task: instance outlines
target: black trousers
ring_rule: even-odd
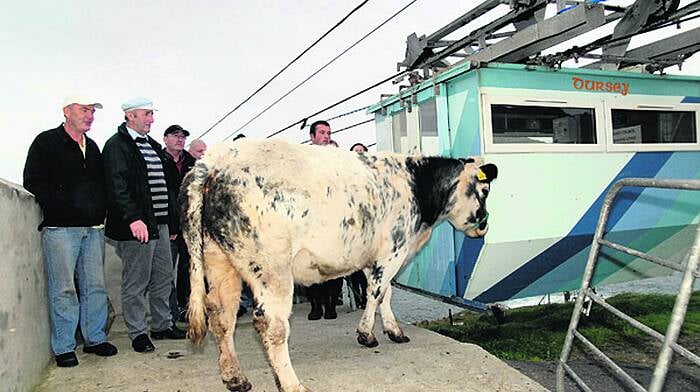
[[[367,299],[367,285],[368,285],[366,277],[363,271],[357,271],[350,275],[350,285],[355,301],[357,308],[365,308]]]
[[[307,295],[312,305],[323,305],[325,306],[334,304],[334,300],[340,295],[343,281],[341,277],[336,279],[331,280],[318,284],[311,285],[307,289]]]

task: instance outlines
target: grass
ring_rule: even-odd
[[[556,304],[519,308],[506,311],[505,322],[499,324],[491,314],[478,314],[470,312],[462,312],[454,315],[452,324],[446,319],[421,323],[417,325],[461,341],[477,344],[494,355],[505,360],[538,361],[553,361],[559,358],[573,309],[573,303]],[[647,362],[654,363],[658,354],[660,343],[598,305],[594,304],[588,317],[582,315],[578,328],[579,332],[614,360],[633,362]],[[660,294],[620,294],[605,301],[660,333],[664,334],[667,327],[676,296]],[[679,341],[681,345],[694,352],[700,347],[700,292],[694,292],[691,298]],[[583,355],[582,349],[575,347],[572,356]]]

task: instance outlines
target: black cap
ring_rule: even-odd
[[[186,137],[190,135],[190,133],[179,125],[175,124],[170,126],[165,130],[164,135],[165,136],[179,132],[182,132]]]

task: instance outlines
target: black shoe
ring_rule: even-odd
[[[188,308],[184,307],[179,309],[179,316],[177,319],[177,321],[184,322],[188,322]]]
[[[312,300],[311,303],[311,310],[307,317],[309,321],[310,320],[319,320],[323,315],[323,310],[320,304],[314,300]]]
[[[117,347],[108,342],[104,342],[93,346],[83,346],[83,353],[93,353],[99,356],[105,357],[112,356],[118,353]]]
[[[337,317],[337,313],[335,309],[335,305],[334,304],[332,305],[326,305],[325,308],[325,312],[323,315],[324,319],[336,319]]]
[[[186,331],[179,329],[174,325],[169,328],[163,331],[152,331],[150,335],[155,340],[171,339],[176,340],[181,340],[186,338]]]
[[[237,313],[237,317],[240,317],[247,313],[247,308],[245,306],[241,305],[240,305],[238,310]]]
[[[151,341],[145,333],[137,336],[132,342],[132,347],[136,352],[145,353],[154,351],[155,347]]]
[[[58,367],[73,367],[79,364],[77,357],[74,352],[69,352],[61,354],[55,356],[56,363]]]

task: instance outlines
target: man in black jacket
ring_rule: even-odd
[[[171,200],[177,200],[184,175],[195,165],[196,159],[184,149],[186,139],[190,133],[179,125],[170,125],[164,132],[164,142],[165,146],[163,150],[165,159],[164,166]],[[185,321],[186,314],[190,291],[189,276],[189,256],[186,244],[181,235],[181,231],[179,227],[179,216],[175,216],[175,230],[171,232],[170,240],[173,265],[176,270],[176,282],[175,287],[170,296],[170,307],[173,320]],[[175,208],[176,213],[180,212]]]
[[[116,134],[107,141],[103,150],[108,207],[106,226],[106,236],[116,241],[116,252],[123,262],[122,285],[122,298],[123,314],[133,349],[138,352],[149,352],[156,349],[147,334],[148,327],[146,317],[146,291],[148,295],[151,314],[151,338],[156,339],[185,339],[185,332],[177,328],[171,316],[168,302],[173,278],[173,273],[169,238],[170,232],[175,230],[174,224],[176,201],[170,199],[163,164],[165,160],[160,144],[147,135],[153,122],[153,102],[146,98],[138,97],[121,104],[127,121],[119,126]]]
[[[340,298],[343,284],[342,278],[337,278],[322,283],[310,285],[307,289],[307,296],[311,305],[311,310],[307,317],[310,320],[319,320],[322,316],[326,319],[333,319],[337,318],[336,305],[336,299]],[[311,145],[328,146],[332,146],[331,133],[331,128],[329,123],[322,120],[311,123],[310,130]]]
[[[34,194],[43,212],[43,220],[39,226],[48,280],[48,293],[51,328],[51,345],[58,367],[71,367],[79,364],[74,351],[76,345],[75,334],[79,321],[85,344],[82,351],[103,356],[111,356],[117,353],[117,348],[108,342],[105,330],[108,317],[108,302],[104,279],[104,222],[106,207],[102,156],[96,143],[86,136],[93,122],[95,108],[102,108],[101,104],[89,98],[75,95],[65,98],[63,106],[64,122],[59,127],[40,133],[30,146],[24,170],[24,187]],[[75,287],[76,275],[80,296],[78,301]]]

